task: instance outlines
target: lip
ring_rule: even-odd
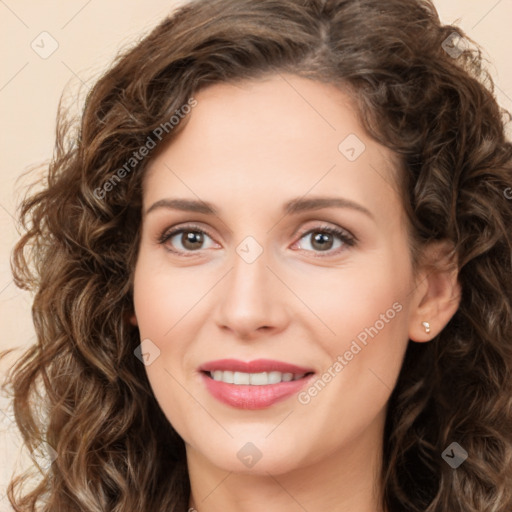
[[[263,409],[288,398],[297,393],[314,377],[314,371],[308,368],[273,360],[260,359],[249,362],[231,359],[224,359],[206,363],[200,367],[201,377],[207,389],[213,397],[225,404],[235,408],[252,410]],[[209,376],[208,372],[216,370],[255,373],[277,371],[284,373],[304,374],[311,373],[298,380],[265,385],[239,385],[216,381]]]
[[[311,368],[303,367],[288,363],[275,360],[265,359],[259,359],[248,362],[234,359],[223,359],[219,360],[211,361],[200,366],[199,370],[207,372],[216,370],[229,371],[236,371],[248,373],[258,373],[263,372],[278,371],[282,373],[286,373],[303,374],[313,372],[315,371]]]

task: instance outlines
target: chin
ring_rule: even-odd
[[[276,438],[275,443],[264,437],[268,435],[268,431],[263,435],[253,437],[254,441],[250,441],[251,437],[245,436],[231,439],[226,443],[215,442],[215,450],[210,446],[194,450],[201,452],[201,457],[208,459],[210,463],[223,470],[236,473],[265,476],[269,474],[275,475],[287,473],[305,465],[304,460],[305,454],[301,457],[297,449],[301,444],[290,439],[290,446],[285,446]]]

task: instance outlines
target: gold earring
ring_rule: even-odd
[[[423,327],[424,325],[425,331],[427,334],[430,333],[430,326],[429,322],[423,321],[422,323]]]

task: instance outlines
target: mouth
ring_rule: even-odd
[[[244,385],[263,386],[277,384],[284,382],[296,381],[313,374],[315,372],[309,372],[296,374],[289,372],[284,373],[282,372],[276,371],[252,373],[224,370],[215,370],[213,371],[202,371],[203,374],[215,381],[222,382],[227,384]]]
[[[261,359],[250,362],[229,359],[208,362],[199,368],[204,384],[212,396],[221,402],[235,408],[248,409],[260,409],[268,407],[275,403],[286,399],[297,393],[312,377],[316,373],[311,369],[278,361]]]

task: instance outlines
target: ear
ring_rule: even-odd
[[[125,316],[125,320],[129,322],[132,326],[137,326],[138,324],[135,312],[131,313],[133,314],[128,314],[128,312]]]
[[[421,264],[416,276],[416,286],[411,303],[411,310],[409,328],[409,338],[416,342],[425,342],[429,341],[442,331],[458,309],[461,297],[461,289],[458,279],[458,268],[453,249],[453,245],[446,241],[437,241],[430,244],[422,253]],[[422,322],[428,322],[428,329]]]

